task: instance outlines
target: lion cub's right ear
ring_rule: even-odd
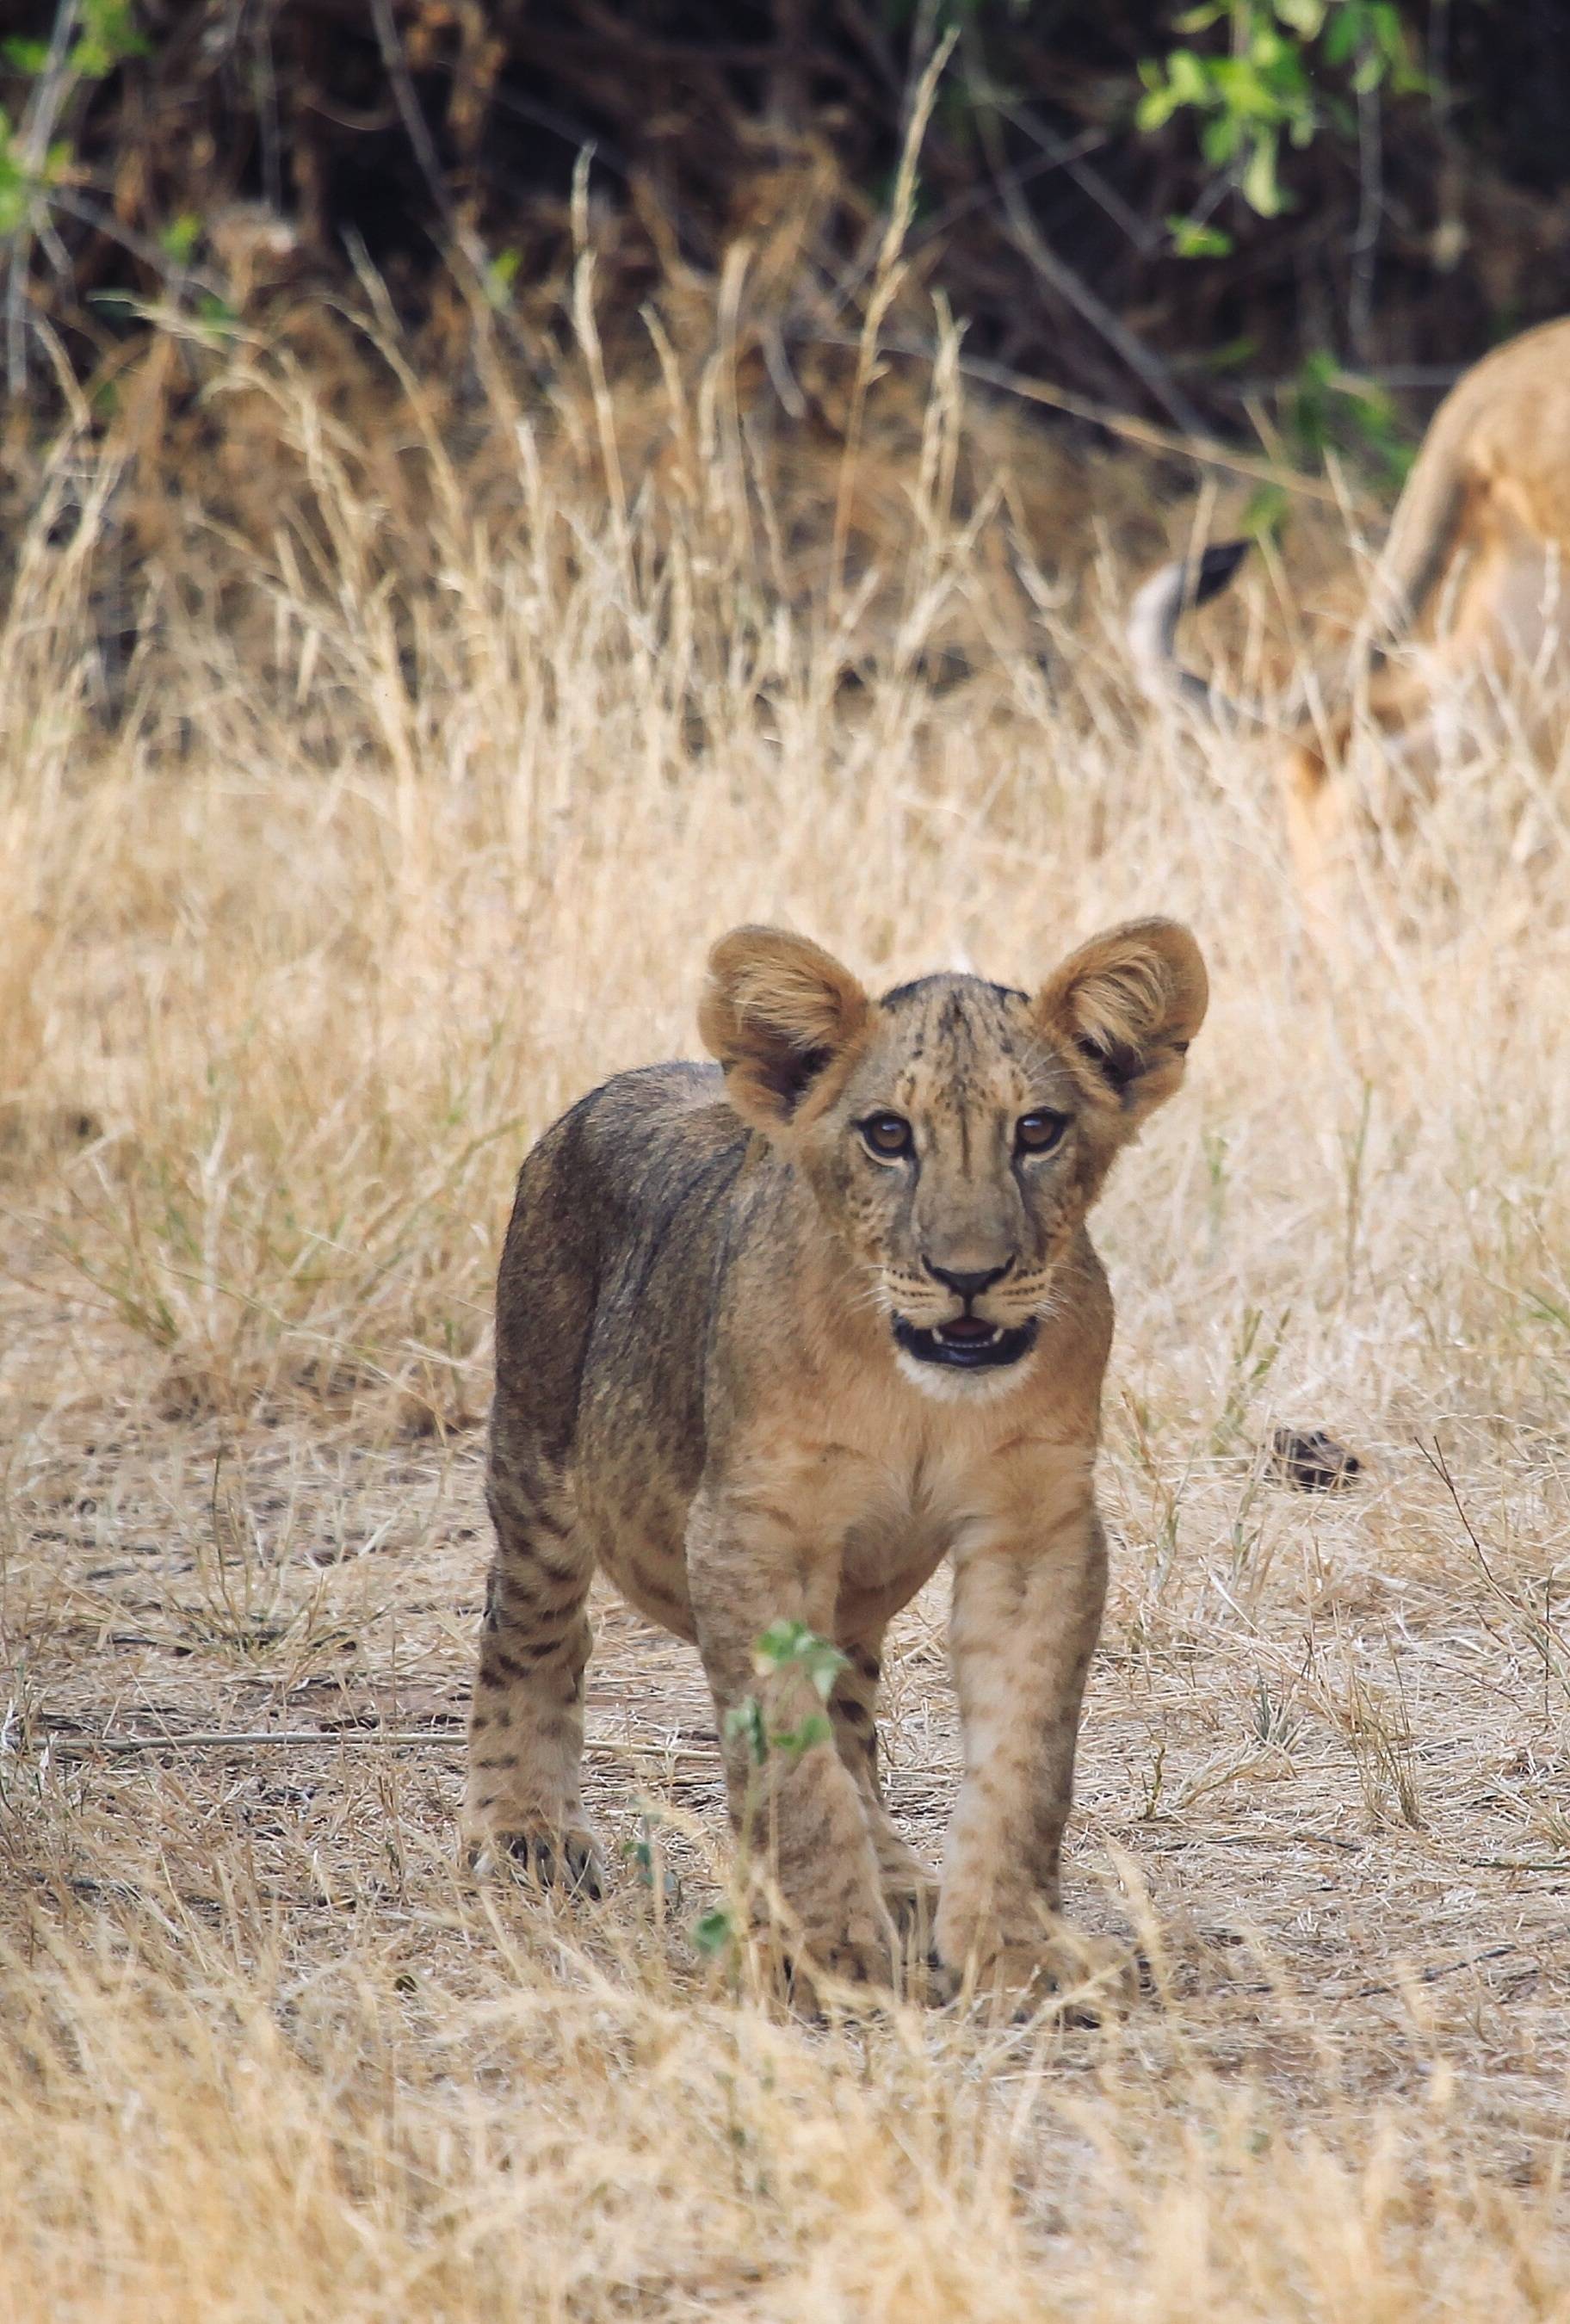
[[[725,1070],[727,1096],[743,1120],[768,1132],[790,1123],[820,1075],[862,1031],[870,1013],[868,996],[854,977],[818,945],[786,930],[745,926],[721,938],[710,954],[698,1018],[701,1040]]]

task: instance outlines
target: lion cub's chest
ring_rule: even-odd
[[[947,1427],[927,1425],[907,1431],[889,1430],[880,1441],[829,1440],[797,1480],[799,1504],[820,1541],[839,1558],[841,1604],[863,1606],[869,1614],[891,1613],[915,1594],[959,1542],[993,1523],[999,1516],[1003,1468],[989,1432],[962,1425]]]
[[[847,1457],[837,1496],[842,1563],[847,1581],[872,1586],[907,1569],[931,1570],[953,1545],[956,1534],[985,1517],[984,1478],[972,1473],[972,1463],[928,1452],[908,1462]]]

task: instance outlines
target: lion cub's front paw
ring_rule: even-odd
[[[605,1891],[605,1864],[593,1833],[586,1826],[559,1831],[495,1831],[473,1840],[468,1851],[470,1867],[476,1877],[485,1879],[508,1868],[540,1889],[554,1889],[598,1900]]]
[[[893,1987],[900,1945],[892,1922],[882,1914],[875,1920],[869,1916],[850,1928],[807,1935],[791,1949],[790,1989],[794,2005],[811,2014],[821,2014],[827,2005],[844,1997],[840,1989],[853,1987],[886,1996]]]
[[[1105,2011],[1126,2008],[1138,1997],[1139,1967],[1131,1946],[1115,1939],[1062,1927],[1039,1941],[1002,1944],[980,1954],[961,1986],[970,1985],[978,1998],[998,2010],[1022,2016],[1052,2001],[1067,2022],[1094,2024]]]

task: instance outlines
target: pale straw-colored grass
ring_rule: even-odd
[[[1116,558],[1063,545],[1084,585],[1031,635],[998,577],[1002,510],[955,495],[955,447],[1030,444],[959,410],[951,367],[900,452],[865,428],[890,530],[848,521],[839,590],[822,548],[866,476],[811,494],[778,417],[767,442],[727,404],[725,340],[623,399],[568,367],[550,409],[519,410],[496,364],[455,388],[410,383],[352,423],[309,372],[252,347],[198,351],[208,410],[245,411],[266,519],[185,472],[174,529],[127,584],[146,620],[111,718],[99,706],[94,590],[139,478],[71,446],[42,477],[3,641],[0,970],[0,1618],[11,1676],[0,1787],[0,2311],[19,2319],[617,2318],[1270,2319],[1570,2317],[1564,2166],[1570,2066],[1570,1560],[1566,1556],[1570,927],[1565,775],[1484,727],[1412,828],[1370,834],[1334,954],[1301,925],[1261,755],[1152,730],[1130,702],[1109,618]],[[485,1554],[476,1479],[492,1273],[513,1173],[531,1134],[605,1072],[690,1047],[704,947],[743,917],[804,927],[879,981],[957,960],[1020,981],[1102,923],[1149,909],[1189,918],[1210,958],[1215,997],[1186,1090],[1125,1165],[1101,1217],[1121,1313],[1104,1468],[1116,1579],[1085,1730],[1069,1892],[1084,1918],[1138,1932],[1152,1966],[1145,2000],[1097,2030],[918,2013],[825,2030],[724,1987],[688,1934],[725,1877],[717,1771],[691,1658],[609,1607],[591,1689],[592,1796],[613,1843],[648,1841],[600,1908],[476,1895],[452,1869],[457,1741]],[[907,1617],[890,1683],[895,1808],[935,1848],[956,1766],[938,1592]],[[1367,1463],[1353,1492],[1309,1499],[1270,1478],[1261,1450],[1277,1423],[1327,1426]],[[106,1755],[98,1735],[322,1736]],[[920,650],[958,632],[976,674],[940,695]]]

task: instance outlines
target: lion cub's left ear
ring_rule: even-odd
[[[1036,1003],[1039,1018],[1090,1066],[1097,1090],[1116,1099],[1125,1126],[1132,1128],[1175,1092],[1182,1080],[1186,1049],[1205,1019],[1209,982],[1199,947],[1187,927],[1161,918],[1125,923],[1094,938],[1071,955],[1045,984]]]
[[[722,937],[711,951],[698,1019],[702,1041],[725,1069],[727,1094],[738,1113],[753,1126],[772,1133],[788,1125],[808,1098],[815,1084],[861,1033],[870,1014],[869,998],[856,979],[825,950],[804,936],[771,927],[745,927]]]

